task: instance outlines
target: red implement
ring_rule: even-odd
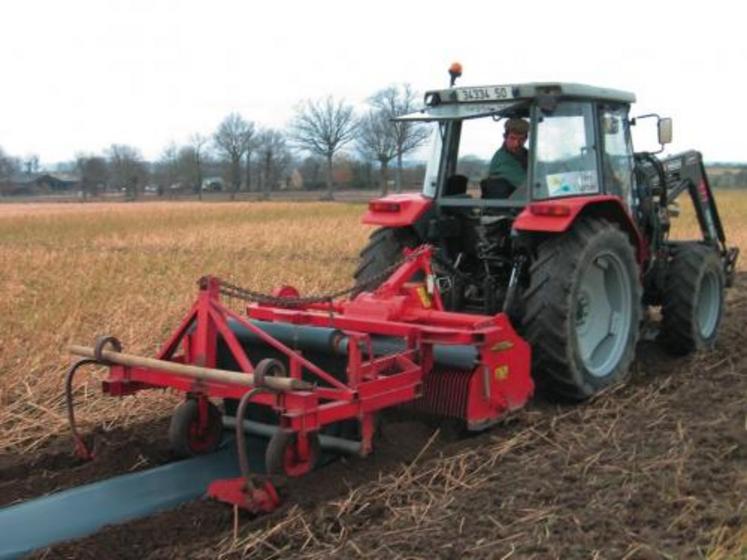
[[[462,419],[471,430],[484,429],[509,411],[522,407],[533,394],[534,385],[530,376],[530,348],[517,334],[504,314],[488,316],[446,312],[432,280],[431,247],[425,246],[410,252],[401,266],[376,290],[338,301],[305,303],[287,286],[280,294],[293,299],[248,304],[246,317],[221,304],[221,281],[212,277],[202,278],[198,297],[190,312],[158,353],[157,360],[144,365],[118,363],[116,352],[105,352],[111,372],[103,383],[104,391],[117,397],[150,388],[169,388],[182,391],[199,405],[190,407],[189,428],[182,433],[210,433],[213,415],[209,399],[246,400],[276,413],[280,426],[270,445],[266,460],[292,477],[308,472],[318,445],[320,429],[350,419],[358,423],[358,454],[365,455],[371,452],[377,411],[406,403],[428,412]],[[277,504],[277,494],[267,485],[253,486],[246,476],[234,481],[217,481],[211,486],[210,495],[254,511],[267,511]],[[285,325],[301,333],[332,332],[330,350],[343,366],[334,368],[315,362],[288,340],[283,341],[269,333],[267,325]],[[253,376],[251,385],[226,380],[216,368],[219,341],[229,351],[236,370]],[[272,360],[254,356],[244,341],[249,336],[274,355]],[[198,366],[208,371],[202,375],[169,370],[174,364]],[[302,388],[272,388],[267,380],[287,375],[282,382]],[[457,352],[468,355],[455,365],[448,355]]]

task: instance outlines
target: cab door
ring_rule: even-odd
[[[599,104],[598,108],[602,149],[601,154],[601,163],[604,189],[606,193],[618,196],[629,208],[633,208],[634,157],[628,117],[628,106],[615,104]]]
[[[538,107],[535,129],[536,147],[534,151],[531,195],[533,199],[549,199],[576,196],[587,196],[603,192],[599,169],[599,155],[594,103],[588,101],[560,101],[557,105],[546,109]]]

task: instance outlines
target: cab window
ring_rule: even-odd
[[[458,156],[456,164],[456,176],[449,179],[455,184],[452,193],[465,195],[474,198],[480,198],[480,182],[487,174],[488,164],[496,149],[500,147],[501,139],[501,124],[498,120],[490,117],[462,121],[459,143]]]
[[[599,192],[599,179],[597,167],[597,151],[594,130],[593,112],[591,103],[574,102],[560,102],[553,110],[541,113],[536,126],[536,148],[533,179],[533,198],[541,199],[595,193]]]
[[[446,178],[446,182],[442,196],[453,198],[470,198],[477,199],[496,198],[487,195],[485,183],[489,178],[491,160],[504,144],[504,137],[506,120],[510,117],[500,116],[487,117],[463,120],[460,124],[460,129],[457,160],[454,173]],[[526,199],[526,188],[518,185],[509,190],[516,192],[510,199]],[[532,139],[528,138],[525,143],[524,149],[531,149]],[[521,117],[528,122],[528,117],[522,115]],[[508,192],[501,198],[509,198]]]

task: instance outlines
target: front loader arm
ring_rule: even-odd
[[[721,256],[728,284],[732,282],[739,250],[735,247],[727,247],[725,234],[723,226],[703,162],[702,154],[694,149],[667,157],[661,161],[665,182],[664,199],[668,205],[685,191],[689,192],[700,228],[703,236],[703,241],[707,244],[717,248]]]
[[[723,227],[707,176],[700,152],[692,150],[671,156],[662,161],[665,174],[667,199],[668,203],[674,200],[683,192],[689,191],[696,214],[704,239],[707,243],[719,247],[724,251],[726,241]]]

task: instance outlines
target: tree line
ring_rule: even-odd
[[[218,174],[224,181],[232,199],[241,191],[255,191],[266,197],[288,179],[293,169],[299,169],[304,178],[304,188],[325,188],[325,198],[333,198],[335,179],[333,171],[336,159],[345,156],[360,176],[358,183],[362,186],[377,184],[383,194],[387,194],[390,182],[390,168],[394,167],[394,187],[399,192],[403,187],[404,160],[426,142],[428,130],[422,123],[391,120],[418,109],[418,96],[408,83],[379,90],[368,98],[365,110],[357,112],[351,103],[330,96],[302,101],[296,108],[292,118],[285,130],[265,127],[235,112],[224,117],[212,135],[192,134],[184,144],[169,143],[155,162],[146,162],[135,146],[113,144],[101,154],[80,153],[66,167],[79,178],[78,187],[84,197],[97,195],[103,189],[120,190],[130,199],[136,199],[145,188],[158,189],[159,194],[168,193],[168,189],[192,190],[201,199],[207,177]],[[39,171],[39,159],[35,155],[23,160],[8,155],[0,147],[0,186],[21,173],[31,174]]]

